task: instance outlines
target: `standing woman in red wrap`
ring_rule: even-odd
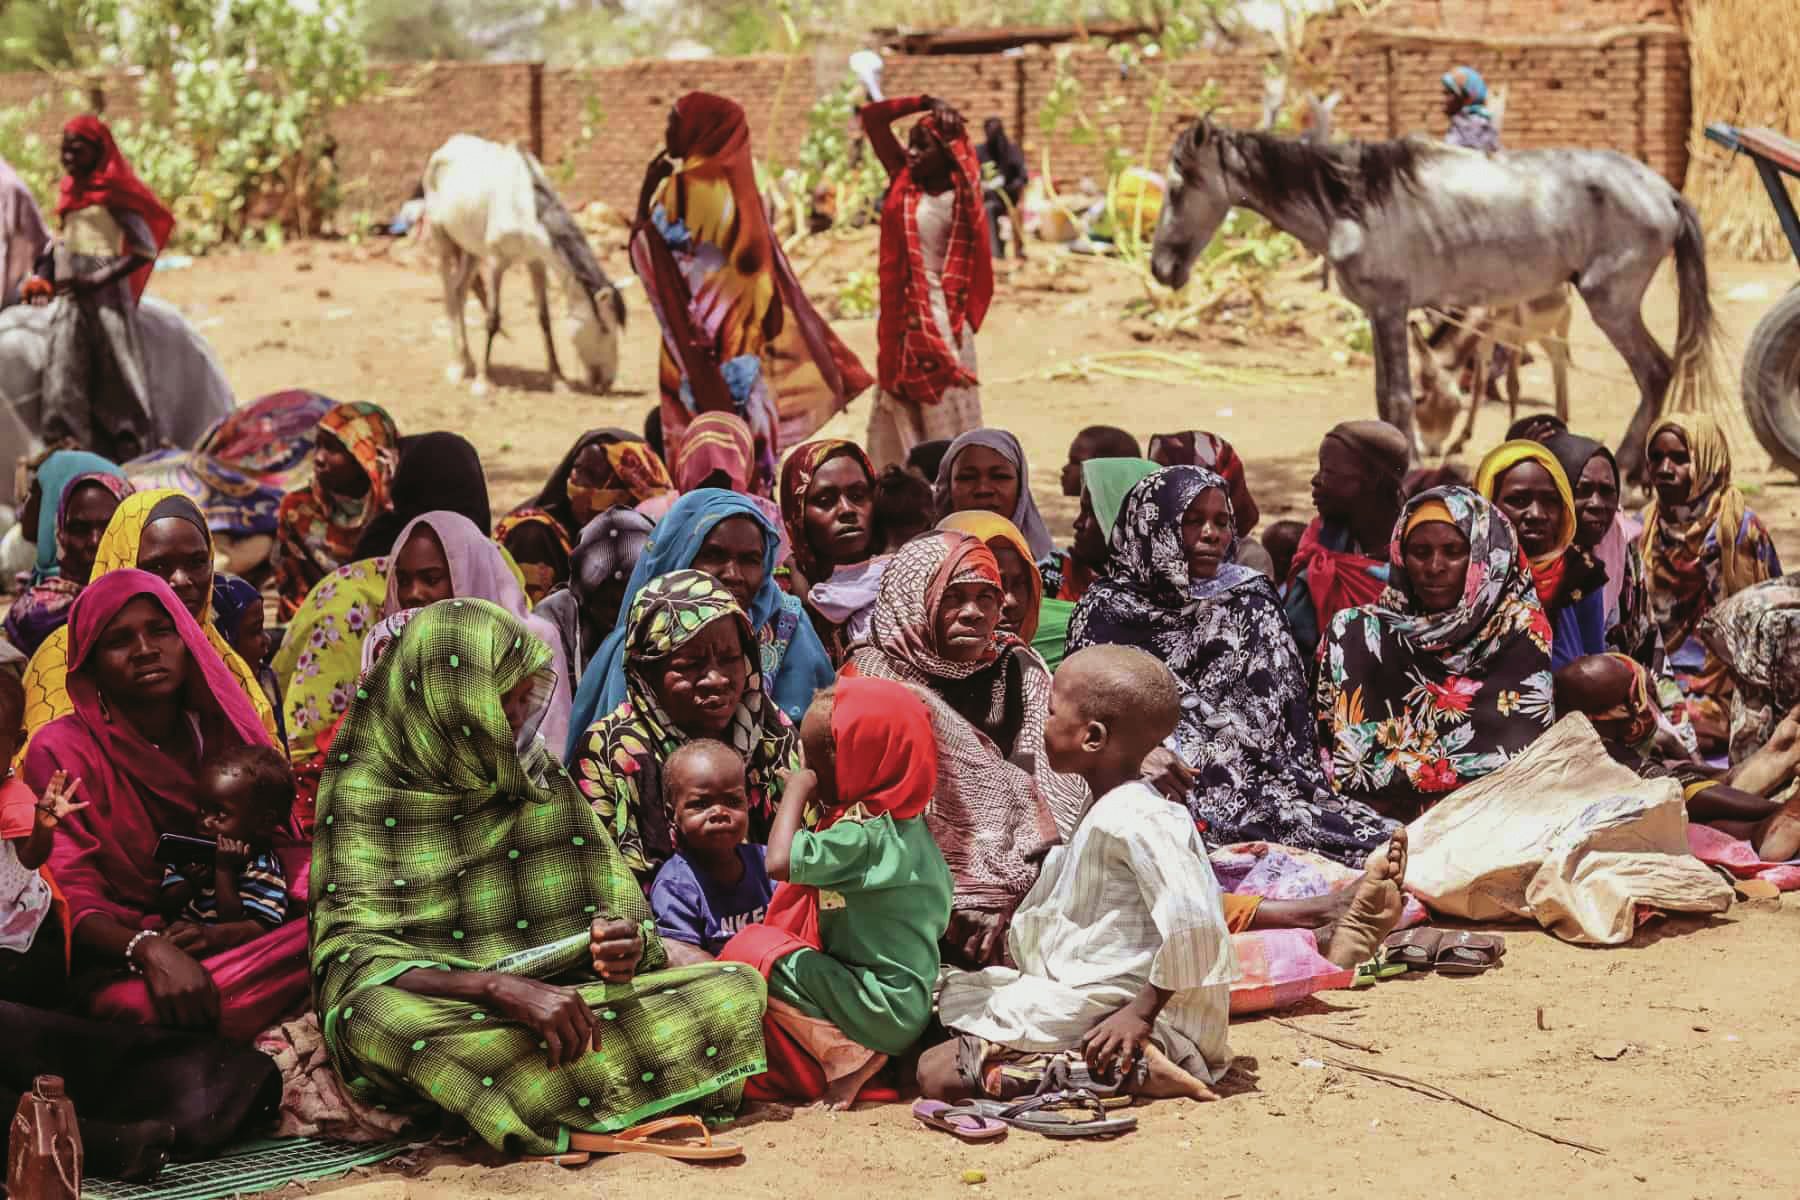
[[[57,206],[62,232],[50,278],[36,276],[21,286],[21,298],[40,306],[60,294],[65,300],[53,316],[43,390],[42,436],[48,443],[66,439],[121,464],[157,446],[157,437],[135,319],[137,304],[174,225],[173,215],[136,175],[121,154],[106,124],[90,113],[70,120],[64,127],[60,159],[67,173],[61,181]]]
[[[867,448],[877,470],[904,463],[909,450],[921,442],[955,437],[982,424],[974,338],[985,317],[993,293],[993,274],[979,168],[961,115],[941,100],[919,96],[871,103],[859,111],[871,145],[892,179],[881,220],[878,392],[871,414]],[[890,127],[895,120],[918,113],[926,114],[912,126],[903,149]]]
[[[726,412],[744,419],[754,438],[756,477],[770,482],[783,449],[801,442],[870,385],[870,376],[811,306],[769,225],[756,183],[745,112],[738,104],[719,96],[692,91],[679,99],[670,112],[664,147],[647,170],[630,244],[631,259],[663,331],[660,381],[664,460],[677,463],[689,423],[701,412]]]

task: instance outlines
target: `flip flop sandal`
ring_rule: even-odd
[[[1383,941],[1383,959],[1389,963],[1401,963],[1406,969],[1429,971],[1436,965],[1440,948],[1447,934],[1443,929],[1416,927],[1391,934]]]
[[[698,1116],[679,1115],[654,1120],[611,1134],[599,1134],[571,1131],[569,1142],[571,1150],[598,1153],[644,1153],[685,1161],[714,1161],[741,1157],[744,1148],[735,1143],[714,1143],[710,1130]],[[700,1135],[702,1141],[682,1140],[651,1140],[678,1130]]]
[[[1454,975],[1473,975],[1483,973],[1499,963],[1505,952],[1504,940],[1498,935],[1464,931],[1451,934],[1444,938],[1438,949],[1435,965],[1439,974]]]
[[[984,1141],[1006,1135],[1007,1127],[1003,1122],[985,1115],[973,1107],[952,1105],[938,1100],[921,1099],[912,1106],[912,1116],[926,1127],[948,1133],[965,1141]]]
[[[547,1155],[530,1155],[522,1156],[521,1161],[537,1163],[548,1163],[567,1168],[574,1168],[587,1164],[591,1159],[591,1154],[577,1151],[568,1153]]]
[[[967,1105],[1014,1128],[1056,1139],[1077,1139],[1117,1136],[1137,1129],[1137,1118],[1130,1116],[1110,1117],[1099,1097],[1088,1091],[1073,1091],[1044,1093],[1014,1104],[988,1100],[970,1100]],[[1075,1106],[1089,1114],[1078,1120],[1059,1110]]]
[[[1406,974],[1410,968],[1404,962],[1387,958],[1384,951],[1381,956],[1366,961],[1356,966],[1351,988],[1364,988],[1373,986],[1378,982],[1397,977]]]
[[[1083,1056],[1068,1051],[1052,1059],[1036,1092],[1090,1092],[1099,1097],[1106,1108],[1129,1106],[1148,1075],[1148,1063],[1141,1055],[1134,1064],[1132,1071],[1122,1079],[1106,1081],[1097,1076]]]

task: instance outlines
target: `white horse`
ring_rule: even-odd
[[[457,133],[432,155],[424,171],[426,221],[437,248],[456,360],[448,370],[452,381],[473,380],[472,391],[487,392],[492,348],[501,326],[501,279],[515,261],[528,264],[554,388],[567,385],[556,354],[547,297],[547,275],[553,270],[563,285],[572,322],[569,334],[586,368],[588,384],[603,394],[613,386],[618,370],[618,335],[627,318],[622,296],[603,271],[578,226],[555,193],[537,159],[520,148]],[[479,371],[469,352],[463,312],[471,283],[476,283],[487,312],[487,340]]]
[[[1418,458],[1409,358],[1408,312],[1416,307],[1467,308],[1523,303],[1572,282],[1595,322],[1630,366],[1641,400],[1617,454],[1628,479],[1642,475],[1645,436],[1674,385],[1680,398],[1691,396],[1711,369],[1716,327],[1708,286],[1703,237],[1696,212],[1680,193],[1644,164],[1609,150],[1550,149],[1488,155],[1418,140],[1318,145],[1224,128],[1202,119],[1177,138],[1170,157],[1167,194],[1153,243],[1152,272],[1164,286],[1180,287],[1232,206],[1249,207],[1328,260],[1344,294],[1368,314],[1374,338],[1376,398],[1380,417],[1409,435]],[[1673,252],[1678,290],[1678,327],[1673,360],[1650,333],[1640,313],[1641,300],[1659,265]]]
[[[155,438],[164,445],[191,448],[208,429],[237,406],[234,395],[207,343],[174,306],[150,294],[140,300],[136,317],[151,414],[156,424]],[[42,449],[42,377],[48,355],[49,327],[54,305],[65,303],[60,297],[49,306],[14,305],[0,310],[0,411],[0,463],[11,464]]]

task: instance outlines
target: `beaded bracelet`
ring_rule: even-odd
[[[136,933],[127,944],[123,957],[128,968],[133,974],[144,975],[144,969],[134,960],[134,953],[139,944],[148,938],[162,936],[159,930],[145,929]]]

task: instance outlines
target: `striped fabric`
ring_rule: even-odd
[[[1132,782],[1108,792],[1085,813],[1067,845],[1053,848],[1011,923],[1007,946],[1017,967],[945,972],[937,1002],[945,1026],[1019,1051],[1048,1052],[1073,1048],[1093,1025],[1135,998],[1147,983],[1175,992],[1155,1024],[1152,1040],[1171,1060],[1198,1078],[1215,1082],[1228,1068],[1229,987],[1238,974],[1216,881],[1198,831],[1183,806],[1170,804],[1144,783]]]
[[[273,853],[264,851],[239,868],[236,878],[244,915],[272,927],[282,924],[286,919],[289,899],[285,875],[280,861]],[[207,882],[198,884],[183,913],[186,918],[203,923],[216,923],[218,919],[216,892],[209,878]],[[184,882],[193,882],[173,867],[167,867],[161,886],[165,891]]]

